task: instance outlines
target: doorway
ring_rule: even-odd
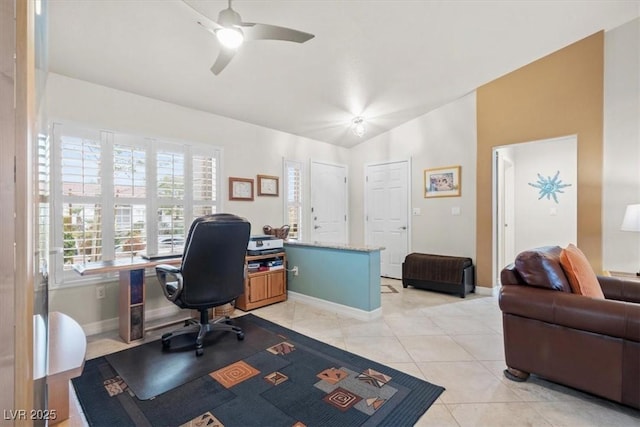
[[[366,229],[365,234],[366,244],[386,248],[381,251],[381,275],[387,277],[398,279],[402,279],[402,263],[409,250],[409,161],[399,161],[368,165],[365,171],[365,223]]]
[[[519,252],[537,247],[550,245],[563,247],[571,243],[577,244],[577,135],[514,144],[494,148],[493,180],[494,184],[493,211],[493,276],[498,285],[500,273],[505,266],[513,262]]]
[[[497,230],[498,252],[497,256],[498,268],[498,273],[502,268],[510,263],[514,260],[516,254],[514,253],[515,243],[515,234],[514,211],[515,206],[514,179],[514,165],[511,159],[513,157],[512,148],[508,147],[496,151],[496,155],[497,185]]]
[[[311,237],[313,241],[328,243],[334,243],[347,244],[347,171],[346,166],[312,161],[311,166],[310,186],[311,200]]]

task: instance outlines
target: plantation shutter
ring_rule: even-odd
[[[157,186],[158,206],[157,210],[158,228],[158,254],[182,253],[185,239],[185,218],[184,214],[185,178],[185,157],[183,153],[164,151],[157,151]]]
[[[72,136],[62,136],[60,145],[62,198],[64,270],[70,270],[73,264],[103,260],[102,251],[102,226],[101,179],[102,145],[99,138],[95,138]]]
[[[286,179],[285,183],[286,187],[285,191],[286,197],[286,207],[285,211],[286,215],[285,222],[290,226],[289,239],[301,240],[303,199],[302,198],[302,163],[294,161],[285,161],[285,167]]]
[[[221,150],[207,144],[158,140],[142,136],[78,127],[72,124],[54,123],[51,143],[45,134],[39,138],[38,172],[40,229],[42,254],[51,254],[54,287],[81,283],[94,283],[105,277],[82,277],[72,270],[73,265],[96,261],[127,260],[143,255],[181,254],[183,250],[186,234],[193,218],[219,211],[220,175]],[[47,244],[55,250],[49,252]]]
[[[51,169],[51,155],[49,138],[45,135],[39,133],[38,138],[37,170],[38,176],[38,236],[38,250],[40,258],[40,266],[48,266],[49,244],[51,221],[51,213],[50,209],[51,203],[50,191],[51,179],[50,173]]]
[[[193,212],[192,221],[199,217],[216,213],[216,203],[217,199],[216,188],[217,179],[216,175],[217,167],[217,157],[209,155],[196,155],[192,156],[192,194]]]
[[[114,231],[113,238],[115,249],[115,258],[130,258],[145,250],[147,245],[146,214],[147,178],[146,174],[147,160],[146,152],[143,148],[120,143],[113,146],[113,185],[114,207]]]

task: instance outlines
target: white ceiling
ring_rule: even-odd
[[[48,4],[50,71],[86,81],[322,141],[348,147],[386,131],[468,93],[479,86],[598,31],[611,29],[640,16],[640,1],[553,1],[549,0],[529,1],[445,1],[245,0],[233,1],[233,7],[245,21],[285,26],[314,34],[315,38],[303,44],[278,41],[255,41],[246,43],[220,75],[214,76],[209,70],[218,54],[218,46],[213,36],[197,25],[198,14],[179,0],[50,0]],[[214,20],[226,4],[224,0],[190,1],[192,5]],[[367,119],[367,133],[363,139],[348,131],[349,121],[358,114]]]

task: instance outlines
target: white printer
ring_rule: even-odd
[[[247,250],[249,255],[259,255],[280,252],[282,251],[284,242],[283,239],[279,239],[274,236],[270,235],[254,235],[250,237]]]

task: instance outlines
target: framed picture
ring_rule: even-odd
[[[259,196],[279,196],[279,177],[275,176],[263,175],[257,175],[257,188]]]
[[[250,201],[254,200],[254,180],[245,178],[229,177],[229,200],[239,200]]]
[[[450,166],[441,168],[425,169],[424,172],[424,198],[445,197],[457,197],[461,195],[461,187],[460,176],[461,166]]]

